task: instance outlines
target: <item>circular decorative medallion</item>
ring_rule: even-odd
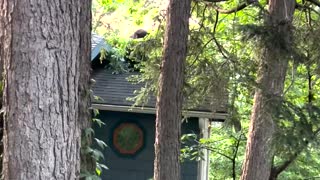
[[[143,146],[144,142],[144,135],[143,131],[137,124],[130,122],[125,122],[120,124],[114,129],[113,134],[113,144],[115,148],[120,154],[127,155],[133,155],[137,153]]]

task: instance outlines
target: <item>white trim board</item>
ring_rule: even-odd
[[[132,112],[148,114],[154,114],[156,113],[156,109],[155,108],[145,107],[135,107],[129,106],[113,105],[101,104],[93,103],[92,105],[92,109],[93,108],[101,110],[105,110],[121,112]],[[227,118],[228,114],[226,113],[217,113],[198,111],[184,111],[182,116],[191,117],[206,118],[223,120]]]
[[[209,166],[209,160],[210,162],[209,153],[210,153],[209,150],[205,149],[202,150],[203,154],[203,159],[198,162],[198,175],[197,180],[208,180]],[[210,120],[207,118],[199,118],[199,119],[200,137],[206,139],[210,138]]]

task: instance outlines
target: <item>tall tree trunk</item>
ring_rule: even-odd
[[[2,11],[2,9],[0,9],[0,105],[0,109],[2,109],[3,99],[2,101],[3,93],[3,59],[1,56],[1,54],[5,53],[3,51],[4,48],[1,47],[3,43],[3,39],[5,34],[3,33],[6,31],[3,31],[5,27],[6,22],[4,22],[1,18],[3,16]],[[3,150],[3,114],[4,113],[0,112],[0,170],[2,170]]]
[[[4,179],[17,180],[24,179],[28,180],[47,179],[77,179],[80,171],[80,154],[81,128],[87,124],[88,116],[88,90],[90,62],[91,6],[91,1],[69,0],[52,1],[20,0],[0,0],[1,36],[1,52],[0,56],[4,61],[5,81],[4,92],[4,107],[5,113],[4,120],[4,148],[3,171]]]
[[[91,70],[91,61],[89,61],[91,58],[91,41],[92,19],[92,14],[91,8],[92,4],[92,0],[87,0],[83,1],[79,0],[81,1],[80,14],[80,23],[79,25],[81,29],[85,29],[80,31],[80,50],[87,52],[81,54],[80,58],[80,62],[84,64],[79,66],[80,77],[81,83],[79,83],[79,89],[80,101],[78,101],[79,105],[79,121],[81,122],[83,130],[92,126],[90,118],[92,117],[90,112],[87,108],[91,106],[90,92],[91,86],[89,86]],[[87,147],[92,145],[92,136],[86,137],[86,133],[82,132],[81,141],[81,147],[83,147],[80,152],[81,164],[80,168],[83,173],[87,172],[88,173],[95,174],[96,167],[96,163],[94,158],[89,154],[85,152]]]
[[[180,164],[179,160],[180,150],[181,122],[181,117],[183,97],[182,91],[184,79],[184,69],[187,50],[187,40],[189,29],[189,23],[191,0],[170,0],[167,11],[167,20],[166,31],[164,41],[164,49],[159,82],[159,93],[157,98],[156,127],[155,151],[154,174],[154,180],[167,180],[171,179],[178,180],[180,179]]]
[[[269,0],[269,16],[266,20],[266,24],[269,31],[264,43],[261,49],[259,71],[257,77],[258,86],[255,93],[253,111],[252,109],[251,121],[249,131],[249,137],[247,143],[245,160],[243,166],[241,180],[268,180],[271,172],[273,149],[273,136],[276,129],[276,124],[274,120],[274,110],[280,106],[281,100],[283,94],[284,84],[288,62],[288,54],[291,50],[291,27],[295,4],[295,0]]]

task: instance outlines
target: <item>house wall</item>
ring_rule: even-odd
[[[111,180],[145,180],[152,179],[153,175],[154,148],[155,128],[155,115],[145,114],[130,113],[116,112],[104,111],[100,111],[99,119],[103,120],[107,124],[101,128],[95,127],[96,137],[101,140],[105,141],[110,146],[103,151],[105,157],[104,164],[108,166],[109,170],[104,170],[102,174],[102,179]],[[115,151],[111,143],[112,131],[115,127],[118,124],[123,121],[133,121],[140,125],[145,132],[145,143],[143,149],[136,155],[132,157],[126,157],[121,155]],[[182,164],[181,171],[182,169],[182,180],[197,180],[197,169],[198,163],[194,161],[190,161]],[[182,133],[199,133],[198,119],[194,118],[195,119],[189,119],[187,123],[183,123],[182,128]]]

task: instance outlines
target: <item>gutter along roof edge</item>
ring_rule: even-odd
[[[155,114],[156,112],[156,108],[144,107],[134,107],[130,106],[112,105],[102,104],[92,103],[92,107],[96,109],[103,110],[115,111],[120,112],[132,112],[148,114]],[[196,111],[193,110],[189,111],[183,111],[183,116],[190,117],[207,118],[219,120],[224,120],[226,119],[228,115],[227,113],[218,112],[214,113],[212,112]]]

